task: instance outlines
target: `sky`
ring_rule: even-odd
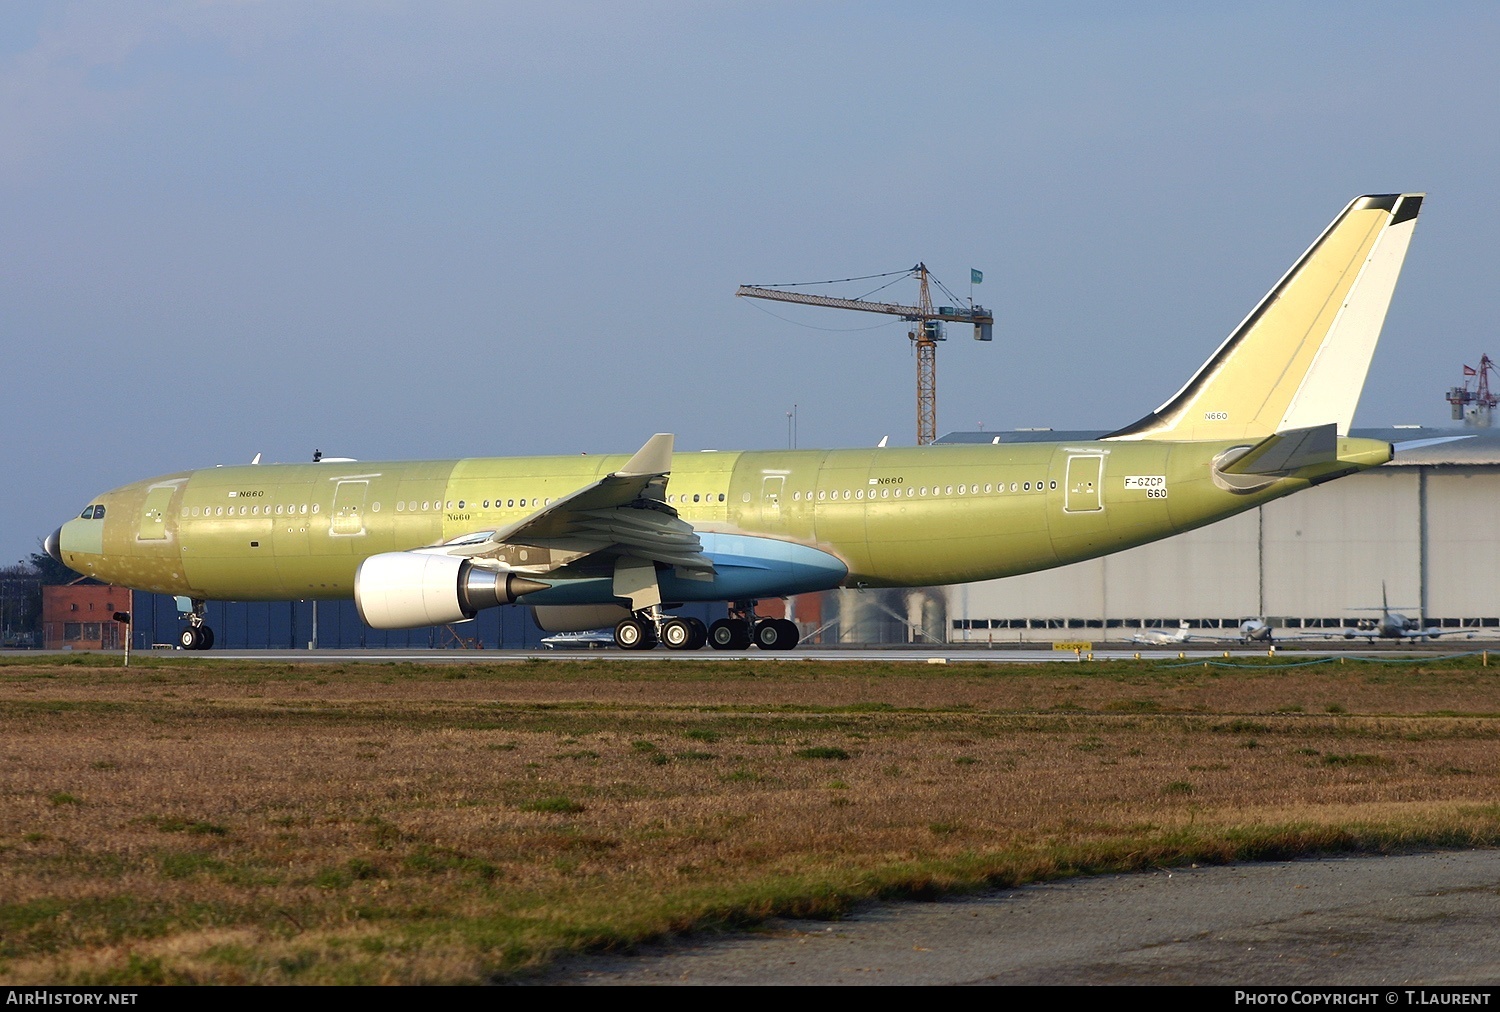
[[[131,3],[5,1],[0,8],[0,564],[23,557],[105,488],[186,468],[333,455],[370,459],[633,451],[655,431],[675,432],[680,449],[785,447],[792,408],[801,447],[915,442],[915,360],[900,320],[734,298],[737,284],[814,281],[901,270],[921,261],[963,298],[972,267],[985,275],[972,294],[997,318],[990,345],[955,327],[937,353],[938,429],[1111,428],[1137,419],[1175,392],[1346,203],[1360,193],[1422,190],[1429,195],[1354,424],[1446,423],[1444,391],[1489,350],[1500,292],[1500,202],[1488,201],[1500,160],[1500,8],[1490,3],[1197,3],[463,2],[137,0]],[[881,295],[914,302],[909,280]]]

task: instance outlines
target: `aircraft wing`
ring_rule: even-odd
[[[1444,636],[1459,636],[1472,639],[1480,630],[1473,627],[1455,627],[1449,628],[1429,627],[1421,629],[1409,630],[1403,634],[1405,638],[1422,639],[1433,639]]]
[[[665,492],[671,465],[674,437],[667,432],[654,435],[619,471],[613,472],[506,527],[488,533],[488,537],[473,536],[451,543],[450,554],[464,555],[477,562],[487,559],[502,561],[510,568],[555,568],[590,555],[625,556],[676,567],[687,575],[711,575],[714,571],[695,530],[666,501]],[[514,565],[515,545],[539,549],[552,565],[533,567]]]

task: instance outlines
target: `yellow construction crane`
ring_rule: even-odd
[[[786,290],[791,287],[740,286],[735,295],[767,300],[895,315],[914,324],[908,335],[916,350],[917,374],[917,444],[931,444],[937,436],[936,350],[937,342],[944,340],[943,324],[947,322],[973,324],[975,341],[992,341],[993,315],[977,304],[933,307],[930,290],[930,273],[923,262],[907,271],[893,273],[918,278],[920,287],[919,304],[914,306],[816,295]],[[961,301],[943,288],[955,303]]]

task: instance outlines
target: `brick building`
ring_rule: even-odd
[[[132,608],[132,592],[127,588],[82,581],[68,585],[43,587],[43,647],[50,650],[67,649],[90,650],[123,648],[125,629],[112,618],[116,612],[129,612]]]

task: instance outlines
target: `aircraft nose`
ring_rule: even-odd
[[[60,527],[47,536],[44,542],[44,552],[60,563],[64,562],[61,552],[61,527]]]

